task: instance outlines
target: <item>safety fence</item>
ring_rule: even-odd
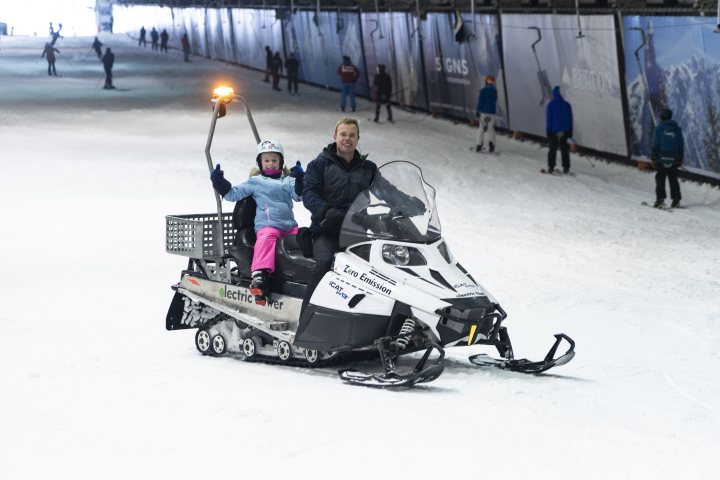
[[[174,8],[154,6],[114,6],[114,31],[137,34],[141,26],[169,31],[170,45],[179,48],[181,35],[187,33],[193,53],[261,70],[266,68],[265,45],[284,56],[295,53],[300,63],[299,79],[307,83],[337,89],[340,85],[336,70],[345,54],[362,72],[356,87],[357,95],[370,97],[372,78],[378,64],[384,64],[394,83],[393,101],[407,107],[460,119],[474,120],[478,93],[487,74],[497,78],[498,96],[497,125],[502,128],[544,138],[545,134],[545,110],[553,86],[559,86],[563,95],[574,107],[574,140],[583,148],[641,162],[649,161],[651,136],[659,111],[666,106],[673,110],[675,119],[683,128],[686,140],[685,168],[693,174],[720,180],[720,34],[713,18],[689,16],[624,16],[617,14],[575,15],[545,14],[475,14],[455,12],[429,12],[421,18],[409,12],[364,12],[356,10],[288,10],[233,8]]]

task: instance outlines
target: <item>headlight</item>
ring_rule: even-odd
[[[418,249],[401,245],[385,244],[382,248],[382,254],[383,260],[387,263],[398,266],[418,266],[427,264],[426,260]]]

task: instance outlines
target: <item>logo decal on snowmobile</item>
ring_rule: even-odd
[[[200,283],[196,280],[193,278],[188,278],[188,281],[191,283],[195,285],[200,286]]]
[[[372,287],[388,295],[392,295],[392,290],[382,283],[370,277],[367,273],[363,272],[360,275],[359,272],[355,271],[348,265],[346,265],[344,271],[346,273],[357,279],[359,274],[359,280],[360,280],[366,283]]]
[[[331,288],[335,289],[337,295],[344,299],[348,299],[348,295],[343,291],[343,287],[342,287],[332,280],[329,284]]]
[[[254,297],[250,291],[242,289],[231,289],[224,286],[218,290],[218,295],[223,299],[229,299],[252,304],[256,304]],[[269,301],[264,306],[278,310],[283,310],[283,301]]]

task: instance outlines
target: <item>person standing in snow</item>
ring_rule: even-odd
[[[106,76],[105,84],[103,88],[106,89],[113,89],[115,88],[112,83],[112,70],[114,63],[115,57],[108,46],[105,53],[102,58],[103,65]]]
[[[99,41],[98,37],[95,37],[92,47],[96,53],[99,59],[103,58],[102,57],[102,52],[101,47],[104,45]]]
[[[143,25],[140,30],[140,36],[138,46],[142,46],[146,47],[146,30]]]
[[[488,74],[485,78],[485,86],[480,90],[476,110],[476,114],[479,119],[476,147],[476,152],[480,152],[484,146],[485,134],[487,132],[488,140],[488,149],[490,153],[494,152],[495,146],[495,133],[494,122],[496,113],[497,93],[494,76]]]
[[[152,50],[158,50],[158,44],[159,34],[155,28],[156,27],[153,27],[150,33],[151,39],[151,46]]]
[[[653,206],[657,208],[664,208],[664,201],[666,197],[665,181],[666,177],[670,186],[670,192],[672,201],[671,208],[680,207],[681,196],[680,187],[677,176],[678,168],[682,166],[684,158],[684,138],[681,128],[672,118],[673,111],[665,107],[659,114],[661,122],[654,130],[651,149],[651,159],[656,171],[655,179],[656,183],[656,201]]]
[[[297,95],[298,93],[299,60],[294,52],[291,52],[286,60],[285,64],[288,82],[288,91],[290,95]]]
[[[160,49],[161,53],[163,51],[167,54],[168,47],[167,46],[169,35],[165,28],[163,30],[160,35]]]
[[[390,104],[392,93],[392,80],[390,76],[386,71],[385,65],[379,64],[377,67],[377,73],[374,78],[373,83],[375,91],[375,101],[376,105],[374,121],[376,124],[379,120],[381,105],[385,104],[387,111],[387,118],[390,123],[393,123],[391,103]]]
[[[50,76],[52,75],[57,76],[57,73],[55,65],[56,58],[54,53],[60,53],[60,51],[52,46],[51,43],[47,42],[42,53],[41,58],[46,57],[48,64],[48,75]]]
[[[546,133],[549,141],[548,164],[548,172],[553,174],[556,163],[556,154],[558,147],[560,148],[563,173],[569,173],[570,167],[569,145],[568,141],[573,135],[573,118],[571,105],[561,96],[559,86],[555,86],[552,91],[552,99],[548,104],[546,110]]]
[[[338,67],[337,72],[341,81],[341,91],[340,110],[345,112],[346,102],[349,96],[351,109],[354,113],[356,109],[356,101],[354,93],[355,84],[360,74],[359,70],[356,66],[352,64],[349,56],[343,56],[343,63]]]
[[[272,86],[273,90],[280,91],[279,84],[280,77],[282,73],[283,67],[283,63],[279,52],[275,52],[272,58],[271,64]]]
[[[256,239],[251,267],[252,275],[250,289],[255,298],[255,304],[266,305],[268,298],[269,283],[268,276],[275,270],[275,248],[277,240],[286,236],[297,233],[298,227],[293,214],[293,201],[301,201],[304,173],[299,161],[289,171],[284,165],[284,151],[282,145],[271,140],[265,140],[256,146],[256,167],[251,171],[249,180],[233,187],[229,181],[225,179],[219,163],[212,172],[210,177],[214,188],[226,201],[237,201],[252,196],[256,204],[255,227]]]
[[[185,32],[181,38],[181,45],[183,49],[184,56],[184,60],[185,62],[189,62],[190,61],[189,56],[190,58],[190,44],[188,36],[186,32]]]
[[[273,55],[273,53],[270,47],[270,46],[265,45],[266,63],[266,67],[265,76],[263,81],[265,82],[269,82],[270,75],[271,71]]]

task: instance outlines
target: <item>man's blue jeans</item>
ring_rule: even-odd
[[[346,101],[349,96],[350,101],[350,105],[353,111],[356,109],[356,101],[355,97],[354,92],[355,83],[342,83],[341,96],[340,107],[344,112],[346,105]]]

